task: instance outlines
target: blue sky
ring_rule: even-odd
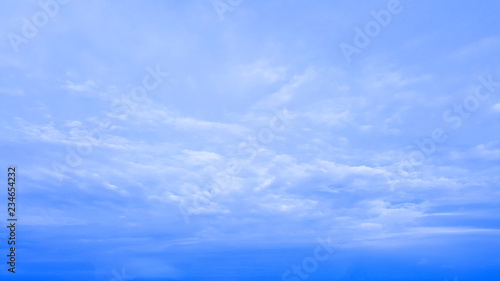
[[[1,1],[0,22],[0,97],[3,106],[0,112],[2,167],[18,166],[18,221],[17,274],[11,275],[2,259],[1,280],[450,280],[497,280],[500,275],[500,188],[500,133],[500,70],[499,2],[415,1],[260,1],[212,0],[160,1]],[[6,238],[1,247],[7,255]],[[1,237],[9,235],[4,226]]]

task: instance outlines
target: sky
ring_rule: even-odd
[[[7,211],[2,218],[0,275],[2,280],[100,281],[221,280],[276,280],[451,281],[466,280],[497,281],[500,275],[500,66],[499,2],[382,0],[351,1],[175,0],[116,1],[80,0],[1,1],[0,17],[0,150],[3,182],[7,183],[7,168],[16,166],[16,273],[9,272]],[[7,189],[2,202],[7,210]]]

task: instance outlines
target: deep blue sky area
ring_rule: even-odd
[[[5,183],[0,202],[4,210],[0,235],[0,280],[59,281],[164,281],[169,280],[276,281],[499,281],[500,277],[500,37],[500,2],[388,0],[344,1],[184,0],[107,1],[97,0],[0,0],[0,180]],[[8,195],[8,167],[16,166],[16,194],[15,265],[9,263]]]

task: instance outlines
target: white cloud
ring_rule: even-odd
[[[465,58],[480,54],[487,54],[496,51],[500,46],[500,37],[494,36],[483,38],[476,42],[470,44],[457,50],[451,54],[451,58]]]
[[[484,159],[500,159],[500,143],[496,142],[490,142],[486,144],[481,144],[476,147],[473,151],[474,155]]]
[[[269,65],[269,63],[263,60],[261,60],[254,63],[247,65],[241,66],[239,71],[240,71],[242,76],[247,79],[255,80],[260,81],[264,81],[267,83],[273,83],[284,79],[288,70],[284,67],[273,67]]]
[[[164,123],[172,125],[178,129],[187,130],[208,130],[228,133],[238,135],[242,135],[249,132],[246,128],[240,125],[234,124],[225,123],[208,121],[200,120],[194,118],[188,117],[174,117],[172,118],[167,118]]]
[[[67,141],[67,136],[59,130],[55,128],[53,124],[37,125],[29,123],[21,119],[18,119],[20,130],[25,136],[33,140],[37,140],[36,139],[48,142],[57,143],[62,143]]]
[[[262,99],[253,106],[252,107],[253,110],[273,110],[277,108],[281,108],[292,100],[299,88],[312,79],[315,75],[314,71],[308,69],[304,74],[300,75],[294,75],[291,81],[283,86],[277,91]]]
[[[266,212],[270,211],[273,212],[281,212],[297,214],[304,215],[307,210],[315,209],[316,207],[317,201],[307,199],[293,198],[282,195],[268,194],[259,200],[259,204],[262,209],[262,211]]]
[[[321,168],[323,170],[331,175],[335,175],[338,177],[343,177],[351,175],[362,175],[364,176],[383,175],[387,172],[380,168],[367,167],[363,165],[361,166],[350,166],[336,163],[329,161],[322,160],[318,159],[317,162]]]
[[[0,88],[0,94],[10,95],[15,96],[22,96],[24,95],[24,91],[19,89],[3,88],[4,87]]]
[[[220,160],[222,159],[222,157],[216,153],[205,151],[194,151],[186,149],[182,151],[184,155],[183,156],[181,160],[182,160],[187,164],[192,166],[203,165],[207,165]]]
[[[63,89],[80,92],[83,92],[88,91],[94,88],[97,85],[91,80],[87,80],[85,83],[81,84],[77,84],[70,81],[66,81],[66,84],[60,87]]]
[[[347,110],[338,113],[331,109],[329,110],[325,109],[321,110],[306,112],[298,114],[310,119],[313,123],[317,123],[324,124],[331,127],[334,126],[340,126],[344,125],[349,122],[352,118],[352,114]]]
[[[73,121],[67,121],[65,124],[66,126],[71,127],[81,127],[82,125],[83,124],[79,121],[75,121],[77,120]]]

